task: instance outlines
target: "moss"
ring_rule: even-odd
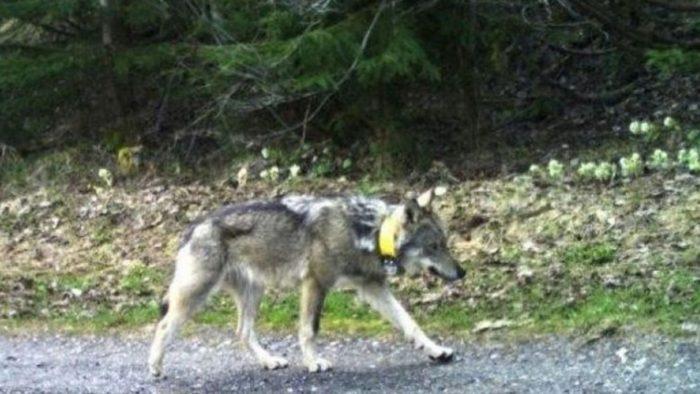
[[[139,296],[156,294],[164,280],[164,274],[162,271],[155,268],[146,266],[141,263],[137,263],[130,267],[119,283],[119,288],[123,291],[130,294]]]
[[[612,244],[605,242],[595,242],[593,243],[583,243],[575,244],[565,249],[562,256],[564,263],[571,265],[575,264],[596,265],[600,265],[612,262],[616,259],[617,248]]]

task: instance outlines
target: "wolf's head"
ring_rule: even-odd
[[[410,198],[404,205],[402,235],[397,257],[400,266],[404,268],[407,274],[414,276],[425,270],[446,280],[456,280],[465,277],[465,272],[449,252],[444,226],[431,207],[433,195],[432,189],[415,198]]]

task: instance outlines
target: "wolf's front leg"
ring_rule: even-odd
[[[303,357],[303,362],[310,372],[318,372],[330,369],[332,366],[330,362],[318,356],[315,344],[315,337],[318,332],[321,313],[325,296],[325,291],[314,278],[307,278],[302,283],[300,305],[300,314],[299,339]]]
[[[406,311],[390,291],[386,285],[364,285],[359,288],[360,296],[368,302],[372,308],[379,312],[382,316],[388,320],[396,327],[402,330],[405,335],[415,343],[416,347],[422,349],[432,360],[437,361],[446,362],[451,360],[454,353],[452,349],[440,346],[427,337],[422,330]]]
[[[258,310],[264,290],[259,286],[254,284],[250,284],[242,289],[237,289],[240,293],[238,334],[244,344],[255,356],[261,365],[267,369],[273,369],[284,368],[288,366],[288,361],[282,357],[273,355],[263,348],[258,341],[255,333],[254,326]]]

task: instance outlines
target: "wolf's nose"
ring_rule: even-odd
[[[466,271],[459,266],[457,266],[457,277],[458,279],[462,279],[466,274]]]

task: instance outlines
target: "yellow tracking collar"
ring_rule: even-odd
[[[381,256],[394,258],[397,256],[396,245],[396,240],[399,232],[400,226],[399,220],[393,216],[387,216],[382,223],[379,232],[379,252]]]

